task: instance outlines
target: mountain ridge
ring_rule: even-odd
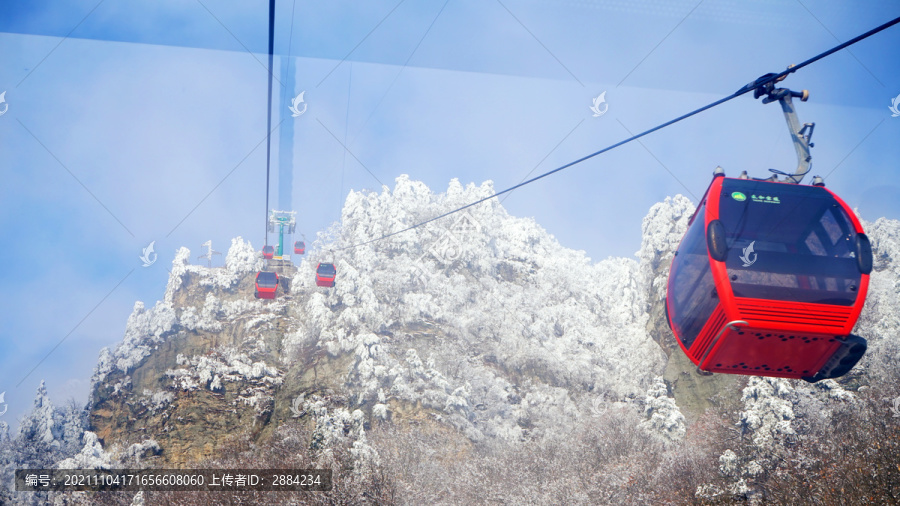
[[[610,258],[592,264],[583,252],[566,249],[530,218],[511,217],[495,199],[419,229],[363,244],[493,193],[492,183],[462,185],[453,179],[445,193],[434,194],[425,185],[401,175],[392,191],[349,193],[339,225],[321,233],[298,265],[281,270],[285,281],[274,301],[253,300],[253,276],[264,265],[259,251],[240,237],[233,239],[222,268],[190,265],[190,250],[178,249],[163,298],[150,308],[137,301],[117,349],[101,351],[86,412],[53,410],[39,389],[36,408],[15,441],[39,440],[56,448],[45,458],[60,466],[101,467],[125,462],[152,467],[190,467],[219,458],[238,433],[260,447],[303,428],[309,450],[325,466],[344,445],[351,468],[372,470],[400,458],[385,431],[433,445],[435,437],[455,452],[446,465],[464,457],[480,463],[486,447],[515,452],[523,445],[551,449],[613,430],[639,448],[651,445],[661,456],[698,443],[697,430],[726,435],[732,422],[741,444],[703,443],[696,459],[706,458],[689,497],[713,499],[735,494],[760,498],[762,476],[781,465],[774,457],[839,414],[868,401],[867,391],[881,391],[900,363],[900,264],[900,221],[881,218],[865,225],[876,256],[867,303],[856,329],[870,341],[870,352],[848,376],[811,385],[774,378],[698,374],[669,331],[664,306],[668,268],[694,207],[686,197],[674,196],[652,206],[642,223],[642,244],[635,258]],[[338,272],[336,287],[327,290],[314,286],[314,269],[318,261],[334,261]],[[70,430],[80,422],[86,431],[82,436]]]

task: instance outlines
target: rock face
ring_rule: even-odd
[[[255,439],[266,438],[286,420],[301,420],[313,431],[320,446],[337,437],[351,438],[359,455],[366,455],[365,430],[376,419],[430,425],[432,431],[449,430],[471,442],[539,440],[563,433],[576,422],[614,406],[630,407],[647,418],[643,426],[668,441],[684,437],[684,428],[711,406],[716,395],[726,391],[739,403],[744,376],[701,376],[677,346],[665,320],[664,301],[669,264],[694,207],[680,195],[653,207],[643,222],[643,242],[637,259],[614,258],[592,264],[584,253],[563,248],[531,219],[510,217],[495,199],[412,231],[368,242],[493,193],[491,183],[464,187],[454,180],[445,193],[437,194],[404,176],[383,193],[351,193],[343,210],[341,226],[321,235],[298,266],[283,268],[291,289],[272,301],[253,299],[253,279],[263,260],[249,243],[235,238],[222,269],[187,265],[191,254],[184,248],[177,254],[164,298],[149,309],[137,302],[122,343],[113,351],[103,350],[93,379],[89,426],[106,448],[146,447],[145,461],[154,466],[185,466],[213,455],[229,435],[248,430]],[[896,259],[900,251],[900,226],[894,221],[881,220],[868,226],[877,257],[871,299],[861,322],[861,331],[881,354],[897,353],[896,339],[883,339],[888,329],[900,327]],[[335,288],[315,287],[314,270],[318,261],[334,261],[338,272]]]
[[[273,408],[273,398],[285,374],[275,366],[280,360],[280,336],[286,331],[289,294],[274,304],[266,304],[252,297],[256,270],[263,265],[251,245],[237,238],[229,251],[224,269],[212,269],[187,265],[190,252],[183,248],[178,252],[164,299],[148,310],[138,301],[128,322],[125,338],[114,353],[103,350],[93,378],[89,425],[105,443],[125,447],[154,437],[163,450],[157,458],[169,464],[182,465],[191,460],[210,455],[218,438],[240,427],[261,431],[269,421]]]
[[[648,315],[647,331],[660,346],[667,356],[664,378],[675,398],[677,404],[689,421],[693,421],[707,409],[713,407],[713,399],[718,395],[724,395],[729,399],[718,399],[718,402],[738,399],[740,386],[746,379],[742,376],[701,374],[681,349],[669,327],[665,311],[666,286],[670,267],[674,254],[686,230],[695,207],[687,198],[680,195],[653,206],[642,223],[642,245],[639,255],[641,264],[642,284],[648,295],[646,310]]]

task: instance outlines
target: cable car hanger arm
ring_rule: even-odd
[[[791,98],[799,98],[803,102],[807,101],[809,94],[808,89],[798,92],[783,88],[774,88],[774,83],[783,79],[783,77],[754,89],[754,99],[764,95],[762,102],[766,104],[776,101],[780,103],[798,159],[798,165],[793,175],[774,169],[768,169],[774,174],[765,180],[779,182],[778,175],[784,175],[786,179],[780,182],[799,184],[807,173],[811,170],[811,157],[810,150],[814,145],[811,141],[815,123],[804,123],[803,127],[799,127],[799,120]],[[820,182],[818,177],[813,184]]]
[[[784,175],[786,183],[799,184],[803,178],[811,169],[811,157],[809,149],[814,146],[811,140],[815,123],[806,123],[800,129],[799,121],[792,103],[792,98],[799,98],[804,102],[809,98],[808,90],[797,92],[786,89],[778,89],[774,88],[775,83],[782,81],[788,75],[804,67],[900,22],[900,17],[898,17],[809,59],[797,65],[791,65],[783,72],[765,74],[735,92],[734,97],[754,90],[754,99],[766,95],[762,103],[769,103],[777,100],[781,105],[792,139],[798,159],[798,166],[793,175],[772,169],[773,175],[767,180],[778,181],[778,175]],[[822,184],[821,179],[817,177],[812,184]]]

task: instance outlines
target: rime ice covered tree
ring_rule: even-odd
[[[685,434],[685,418],[676,404],[674,398],[668,396],[668,390],[665,382],[661,376],[657,376],[648,391],[644,401],[644,412],[647,419],[641,425],[667,442],[679,441],[683,439]]]
[[[96,434],[87,430],[83,436],[84,445],[80,452],[74,456],[63,460],[56,465],[61,469],[108,469],[111,465],[110,455],[104,450]]]
[[[42,380],[37,390],[32,411],[22,419],[17,435],[12,441],[17,465],[21,467],[49,467],[59,459],[76,451],[79,447],[86,420],[84,408],[72,402],[62,407],[54,407],[49,398],[45,384]]]
[[[86,413],[83,407],[79,406],[73,401],[62,407],[54,407],[50,400],[45,383],[42,381],[37,389],[32,410],[21,420],[19,428],[15,436],[9,439],[8,426],[0,427],[0,477],[4,485],[0,487],[0,504],[43,504],[47,499],[44,495],[31,493],[26,498],[12,492],[11,488],[14,470],[20,468],[55,468],[55,463],[77,451],[85,425]]]

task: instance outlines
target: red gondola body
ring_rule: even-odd
[[[305,253],[305,242],[303,241],[298,241],[294,243],[294,250],[295,254],[299,254],[301,255]]]
[[[316,271],[316,285],[320,287],[332,287],[335,285],[336,271],[336,267],[331,263],[318,263]]]
[[[280,281],[277,273],[265,271],[262,271],[257,273],[255,284],[255,297],[265,299],[275,299],[277,287]]]
[[[262,251],[263,257],[268,260],[273,259],[274,255],[274,246],[268,245],[262,249]]]
[[[851,333],[865,302],[872,262],[871,247],[859,221],[847,204],[825,187],[752,180],[715,177],[695,212],[671,265],[667,289],[666,310],[669,324],[685,354],[703,371],[815,380],[845,375],[866,351],[865,340]]]

